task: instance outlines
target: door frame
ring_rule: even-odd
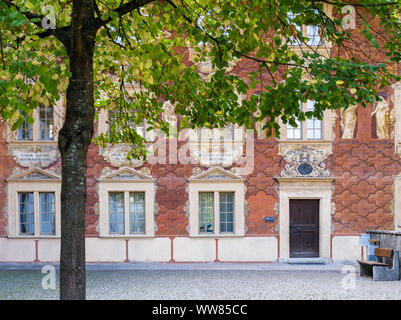
[[[332,195],[334,188],[332,183],[334,178],[283,178],[276,178],[279,183],[279,233],[280,231],[279,256],[280,260],[290,258],[290,233],[289,229],[290,219],[289,205],[290,199],[319,199],[319,258],[331,258],[331,216],[335,211],[335,207],[332,201]]]
[[[291,209],[291,201],[295,201],[298,200],[302,201],[306,200],[306,201],[310,200],[314,201],[318,201],[317,216],[318,221],[317,222],[318,233],[317,238],[317,257],[312,257],[315,258],[320,257],[320,245],[319,241],[320,237],[320,210],[321,212],[320,203],[321,199],[315,199],[307,198],[309,199],[301,198],[303,199],[296,198],[298,199],[289,198],[289,217],[290,227],[291,225],[291,216],[292,218]],[[290,240],[290,244],[289,242],[290,250],[290,257],[291,255],[291,248],[293,244],[291,242],[291,226],[289,232]],[[316,240],[315,236],[313,236],[313,240]],[[305,208],[308,209],[308,207]]]

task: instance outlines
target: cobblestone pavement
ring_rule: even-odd
[[[177,299],[187,300],[192,299],[220,299],[224,300],[241,299],[279,299],[283,300],[300,299],[304,300],[358,299],[401,299],[401,281],[389,282],[378,282],[368,278],[360,278],[357,267],[354,273],[344,273],[340,271],[292,270],[166,270],[87,270],[87,299],[132,299],[137,300],[150,299],[154,300]],[[0,299],[59,299],[59,293],[58,278],[55,290],[43,290],[42,285],[42,280],[45,275],[39,270],[0,270]]]

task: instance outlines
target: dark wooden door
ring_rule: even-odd
[[[304,258],[319,257],[319,200],[311,199],[290,199],[290,258]]]

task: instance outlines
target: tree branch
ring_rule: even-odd
[[[156,1],[154,0],[133,0],[128,2],[123,5],[120,5],[117,9],[111,10],[115,12],[121,17],[126,14],[131,12],[136,9],[138,9],[144,6],[149,3]],[[95,19],[95,28],[99,28],[103,26],[112,21],[112,19],[110,16],[107,20],[102,20],[100,16]]]

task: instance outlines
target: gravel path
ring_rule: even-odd
[[[278,271],[274,270],[238,271],[227,270],[207,271],[158,270],[154,271],[136,270],[121,270],[117,271],[87,271],[87,299],[133,299],[137,300],[148,299],[157,300],[174,299],[220,299],[224,300],[239,299],[279,299],[283,300],[298,299],[318,299],[323,300],[330,299],[401,299],[401,281],[391,282],[374,282],[368,278],[361,278],[356,272],[346,275],[336,271]],[[43,290],[41,283],[44,276],[40,271],[10,271],[0,270],[0,299],[59,299],[58,280],[57,278],[55,290]],[[344,283],[353,284],[344,280],[344,277],[352,277],[355,276],[355,288],[344,289]]]

